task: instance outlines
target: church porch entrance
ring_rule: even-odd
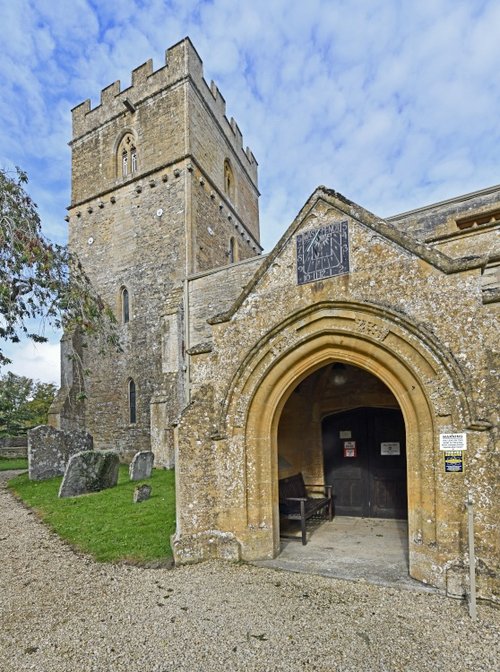
[[[299,532],[293,528],[294,521],[280,520],[281,552],[276,561],[298,567],[304,564],[314,571],[344,576],[355,567],[367,576],[376,576],[389,582],[391,576],[400,580],[408,576],[408,552],[406,442],[404,419],[396,399],[387,386],[375,376],[362,368],[333,361],[301,381],[290,396],[283,409],[278,428],[278,461],[279,479],[300,471],[308,483],[325,483],[333,486],[335,509],[335,521],[310,521],[308,527],[308,548],[299,549],[297,542],[288,540]]]
[[[440,426],[465,426],[468,421],[463,399],[460,374],[434,341],[398,315],[360,304],[324,304],[312,306],[296,314],[271,332],[252,352],[235,374],[226,397],[224,416],[226,427],[231,428],[227,444],[244,455],[241,474],[242,494],[238,508],[228,505],[219,519],[220,529],[230,529],[240,545],[241,558],[250,561],[276,558],[281,552],[281,525],[279,506],[279,479],[301,472],[308,483],[324,483],[325,471],[322,435],[322,421],[329,416],[362,408],[384,408],[400,410],[404,418],[406,464],[408,570],[411,577],[441,589],[446,584],[446,573],[441,567],[459,552],[457,530],[458,516],[447,518],[446,528],[439,522],[444,502],[438,467],[438,431]],[[453,391],[455,403],[440,394],[447,390]],[[339,365],[346,367],[346,376],[337,376]],[[381,517],[366,520],[387,520]]]

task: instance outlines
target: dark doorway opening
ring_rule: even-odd
[[[335,496],[335,515],[377,518],[407,519],[407,493],[405,428],[403,416],[399,409],[364,407],[332,414],[324,418],[322,424],[323,452],[325,482],[332,485]]]
[[[408,581],[408,531],[406,425],[398,400],[389,387],[375,374],[347,362],[333,361],[302,379],[289,396],[283,408],[278,425],[278,479],[302,473],[306,484],[327,484],[333,486],[335,516],[332,522],[322,519],[308,521],[307,546],[300,545],[301,531],[299,523],[280,517],[281,552],[274,566],[346,578],[357,578],[405,585]]]

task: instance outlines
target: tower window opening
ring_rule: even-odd
[[[130,133],[126,133],[121,140],[118,147],[117,156],[117,176],[119,176],[121,170],[121,176],[126,177],[132,174],[138,170],[138,153],[133,135]]]
[[[234,177],[231,165],[229,159],[226,159],[224,163],[224,190],[226,195],[232,200],[234,200],[235,190],[235,184]]]
[[[238,244],[234,237],[231,237],[229,243],[229,261],[230,263],[234,263],[239,260],[238,248]]]
[[[137,419],[136,408],[136,386],[134,380],[130,378],[128,385],[128,394],[129,416],[129,424],[136,424]]]
[[[128,323],[130,318],[129,295],[128,289],[124,287],[121,292],[121,296],[122,320],[124,324]]]

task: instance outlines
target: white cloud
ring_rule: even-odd
[[[498,165],[500,85],[497,38],[500,27],[500,4],[494,0],[423,0],[413,3],[396,0],[310,0],[306,3],[275,0],[185,2],[181,0],[74,0],[21,0],[0,3],[3,45],[0,54],[0,165],[17,163],[26,169],[48,232],[60,239],[65,208],[69,201],[69,164],[70,108],[88,98],[98,105],[101,89],[118,79],[128,87],[132,68],[153,57],[155,69],[164,65],[164,50],[188,34],[203,59],[207,81],[214,78],[226,100],[228,116],[234,116],[259,163],[261,199],[261,231],[266,250],[273,245],[318,183],[332,187],[379,215],[386,215],[498,183]]]
[[[5,349],[8,356],[12,359],[13,363],[2,368],[2,374],[7,371],[11,371],[17,375],[24,376],[47,383],[53,383],[59,386],[60,382],[60,352],[59,343],[45,343],[37,344],[30,341],[19,344],[16,346],[12,345]]]

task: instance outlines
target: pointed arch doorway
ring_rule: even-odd
[[[340,363],[370,374],[388,389],[402,412],[405,428],[407,475],[407,516],[405,540],[410,577],[439,588],[444,582],[438,569],[441,550],[438,534],[439,482],[436,476],[436,441],[440,418],[444,412],[451,426],[464,425],[469,417],[461,374],[434,340],[398,316],[363,304],[320,304],[312,306],[289,318],[252,351],[235,374],[226,398],[224,414],[233,446],[239,446],[244,454],[243,497],[237,521],[233,507],[227,514],[227,528],[232,530],[241,545],[241,556],[248,561],[276,558],[280,553],[279,478],[291,475],[290,469],[302,471],[306,481],[315,482],[324,472],[322,441],[322,419],[332,413],[332,408],[323,409],[322,401],[327,395],[315,394],[314,381],[332,365]],[[451,410],[441,401],[440,390],[456,390],[456,402]],[[345,390],[338,394],[342,400],[347,396]]]
[[[348,544],[349,553],[358,547],[359,551],[351,560],[359,564],[366,554],[362,544],[373,544],[367,526],[363,528],[348,518],[387,519],[384,542],[388,557],[394,558],[394,550],[387,547],[391,537],[386,532],[391,520],[398,523],[398,533],[393,538],[395,544],[401,549],[401,530],[407,530],[406,522],[408,517],[407,489],[406,440],[405,422],[396,397],[378,377],[362,368],[339,361],[334,361],[310,374],[297,385],[283,407],[278,426],[278,478],[302,471],[307,482],[333,485],[336,521],[345,516],[341,526],[343,541],[351,529],[358,545]],[[332,527],[330,542],[327,530],[318,528],[312,533],[317,544],[336,547],[338,552],[345,553],[339,546],[340,535],[334,518],[334,523],[326,523],[325,527]],[[404,551],[400,556],[404,565],[403,572],[407,574],[408,542],[404,541]],[[280,529],[287,537],[290,532],[289,523],[280,520]],[[365,529],[364,535],[359,536],[360,529]],[[325,552],[318,547],[319,554]]]

